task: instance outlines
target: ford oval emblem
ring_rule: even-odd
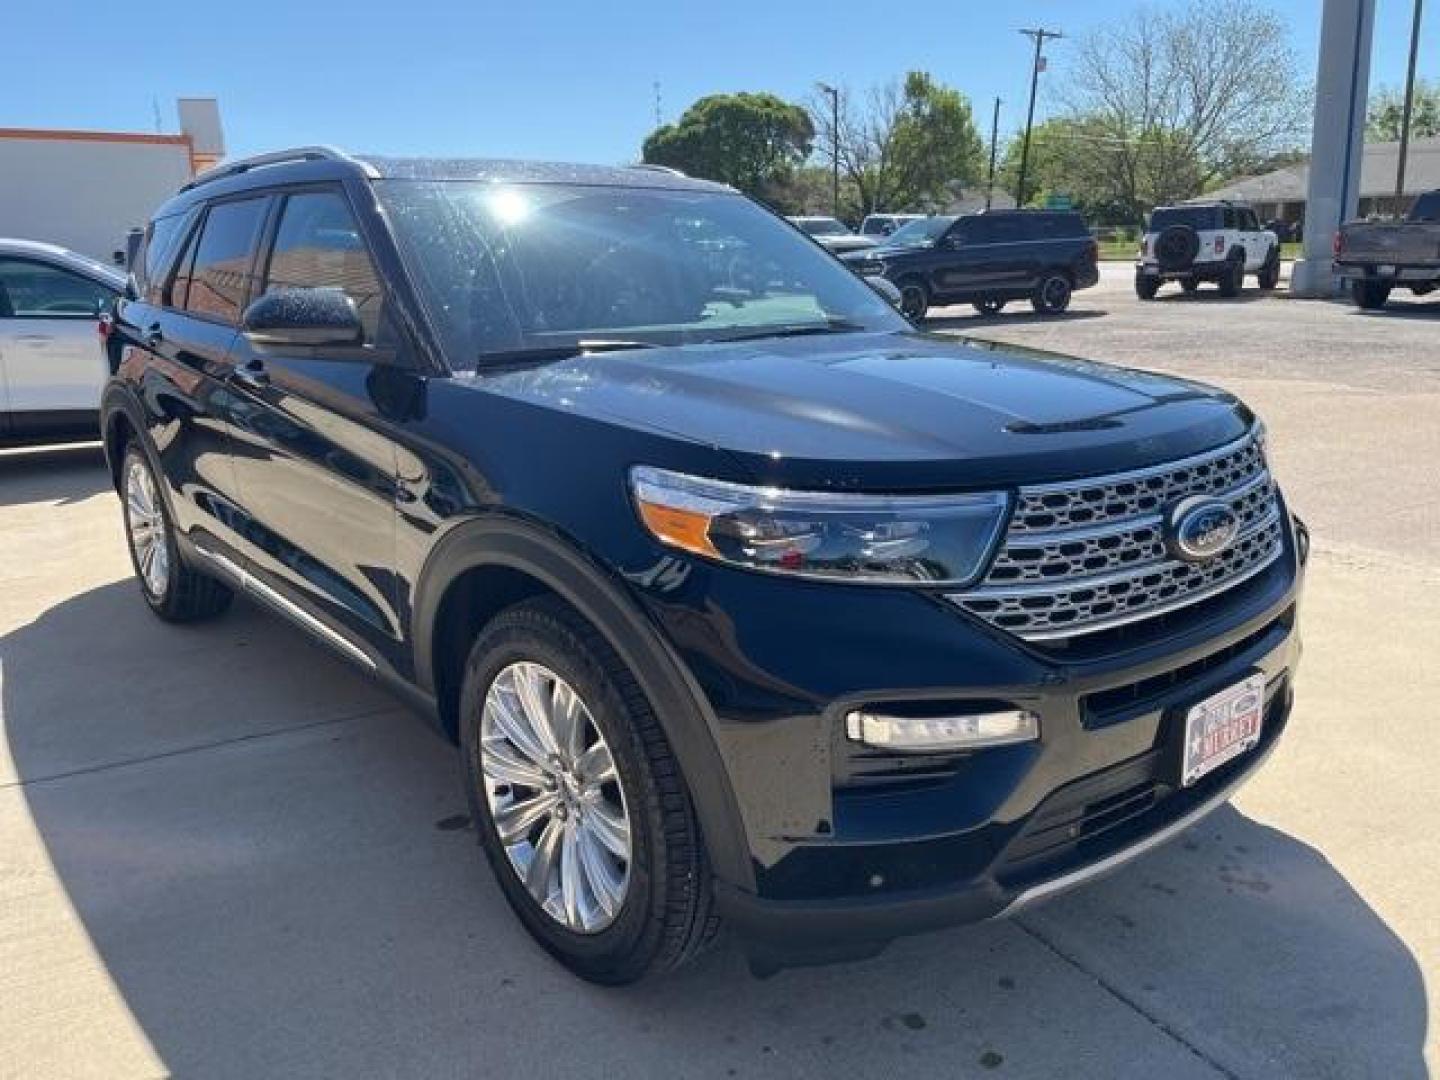
[[[1240,520],[1228,504],[1205,496],[1197,496],[1182,501],[1173,507],[1168,516],[1167,525],[1167,541],[1174,554],[1187,561],[1200,562],[1213,558],[1228,549],[1235,542],[1240,530]]]

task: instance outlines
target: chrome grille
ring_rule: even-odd
[[[1258,439],[1253,433],[1235,444],[1175,463],[1121,476],[1022,488],[1003,543],[981,585],[950,598],[965,610],[1027,640],[1048,640],[1094,632],[1157,615],[1204,599],[1236,584],[1272,563],[1284,548],[1279,507]],[[1228,503],[1240,521],[1240,535],[1229,548],[1203,563],[1174,559],[1166,545],[1164,515],[1177,500],[1203,494]]]

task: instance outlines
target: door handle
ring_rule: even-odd
[[[159,346],[164,341],[164,336],[159,322],[152,324],[146,331],[144,337],[144,342],[147,347],[153,349]]]
[[[253,391],[259,391],[269,386],[270,382],[270,377],[263,364],[256,360],[252,360],[232,370],[231,379],[239,385]]]

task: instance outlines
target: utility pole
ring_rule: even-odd
[[[839,103],[839,89],[822,82],[816,84],[822,93],[829,96],[831,101],[832,123],[831,139],[832,147],[832,216],[839,219],[839,149],[838,145]]]
[[[1002,100],[998,95],[994,102],[990,148],[989,166],[985,207],[987,211],[991,208],[995,177],[998,130],[998,122]]]
[[[1394,210],[1397,219],[1401,214],[1401,206],[1403,198],[1414,90],[1419,39],[1421,29],[1423,0],[1414,0],[1414,9],[1408,68],[1399,140]]]
[[[652,83],[654,99],[654,108],[655,128],[658,130],[663,124],[661,102],[661,83],[657,80]]]
[[[1025,202],[1025,184],[1027,176],[1029,150],[1036,96],[1038,77],[1044,63],[1042,52],[1044,42],[1048,39],[1058,39],[1064,37],[1061,32],[1048,30],[1044,28],[1028,28],[1018,31],[1034,40],[1035,46],[1026,123],[1022,143],[1022,153],[1016,192],[1016,207],[1023,207]]]

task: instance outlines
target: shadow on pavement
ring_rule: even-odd
[[[0,450],[0,506],[39,501],[54,501],[62,505],[81,500],[110,488],[110,479],[105,470],[104,454],[98,442],[65,446]]]
[[[27,814],[40,843],[0,850],[0,883],[56,878],[121,998],[164,1066],[177,1076],[617,1076],[972,1075],[1004,1065],[1003,1075],[1330,1076],[1421,1077],[1427,1001],[1420,970],[1405,946],[1318,851],[1227,808],[1175,844],[1106,881],[1015,919],[900,942],[874,961],[752,980],[735,946],[723,945],[689,970],[636,988],[610,992],[575,982],[529,942],[492,883],[467,823],[454,749],[364,678],[289,628],[243,604],[215,623],[179,629],[153,619],[128,579],[76,595],[0,639],[3,723],[15,774],[0,777],[10,815]],[[43,941],[7,951],[30,967],[21,984],[60,989],[48,1020],[86,1038]]]

